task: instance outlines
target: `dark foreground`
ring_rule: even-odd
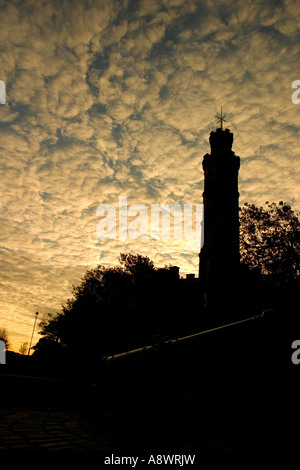
[[[239,449],[296,449],[300,448],[299,411],[299,373],[297,367],[290,363],[290,337],[280,336],[281,343],[273,330],[267,338],[248,328],[247,333],[242,329],[230,338],[217,333],[207,341],[202,338],[200,346],[197,339],[183,346],[177,345],[134,358],[105,362],[99,365],[99,371],[92,380],[82,380],[66,377],[43,377],[20,373],[20,369],[13,369],[9,365],[1,366],[0,451],[96,451],[103,458],[114,456],[137,456],[146,461],[154,455],[195,455],[199,460],[205,450],[213,453]]]
[[[0,451],[21,451],[72,450],[99,451],[103,455],[141,455],[145,458],[151,454],[199,454],[205,450],[218,451],[241,449],[299,448],[299,434],[297,415],[294,409],[298,404],[276,402],[257,407],[257,403],[251,403],[245,407],[239,405],[238,409],[232,408],[231,402],[224,410],[214,409],[211,401],[202,402],[201,394],[174,396],[132,392],[119,398],[116,394],[106,398],[100,395],[101,403],[97,403],[99,396],[97,389],[87,387],[78,394],[70,389],[70,384],[51,383],[51,393],[56,394],[56,399],[52,400],[47,396],[47,390],[42,396],[35,396],[44,388],[28,385],[28,380],[23,378],[18,380],[21,387],[26,386],[28,393],[33,394],[26,403],[22,400],[8,406],[8,402],[2,404],[0,412]],[[72,393],[71,399],[66,398],[68,393]]]

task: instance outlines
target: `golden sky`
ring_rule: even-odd
[[[25,341],[29,342],[36,310],[42,314],[57,312],[71,295],[72,284],[78,284],[87,268],[102,264],[107,266],[117,264],[120,252],[136,251],[151,258],[158,267],[170,263],[181,267],[180,273],[197,272],[199,249],[187,250],[184,240],[99,240],[96,233],[98,205],[105,203],[118,204],[118,196],[127,196],[129,204],[202,204],[203,179],[202,158],[209,150],[209,133],[217,127],[216,117],[222,104],[230,130],[234,133],[233,151],[242,158],[239,179],[240,203],[288,202],[296,211],[300,209],[299,184],[299,105],[292,102],[292,82],[300,78],[299,63],[300,4],[298,0],[58,0],[0,0],[1,41],[0,46],[0,79],[6,83],[6,104],[0,104],[1,239],[0,326],[7,329],[15,350]]]

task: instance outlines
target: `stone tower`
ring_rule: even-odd
[[[237,279],[239,264],[239,207],[238,174],[241,159],[232,151],[233,135],[228,129],[223,129],[224,118],[221,111],[221,127],[210,133],[211,154],[205,154],[203,159],[204,183],[203,201],[204,205],[204,243],[200,253],[199,276],[202,288],[206,295],[208,306],[217,308],[220,313],[232,303]]]

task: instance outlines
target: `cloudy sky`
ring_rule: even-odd
[[[233,151],[242,158],[239,178],[240,204],[284,200],[296,210],[300,209],[299,180],[299,105],[292,102],[292,83],[300,78],[300,2],[294,0],[0,0],[1,37],[0,42],[0,79],[6,83],[6,104],[0,104],[1,266],[0,293],[0,326],[7,329],[15,351],[25,341],[29,342],[35,313],[57,312],[71,294],[72,285],[79,283],[86,270],[97,265],[116,265],[121,252],[133,251],[149,256],[157,267],[172,263],[181,267],[180,273],[197,272],[199,249],[183,240],[121,239],[98,239],[96,229],[99,219],[95,212],[100,204],[108,203],[117,208],[120,196],[126,196],[129,204],[143,204],[148,208],[153,204],[197,204],[202,202],[203,181],[202,158],[209,150],[209,133],[218,127],[216,117],[222,104],[230,130],[234,133]]]

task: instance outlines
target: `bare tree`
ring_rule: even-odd
[[[11,346],[11,344],[9,340],[8,333],[6,329],[7,328],[0,328],[0,340],[2,340],[5,344],[6,349],[9,349]]]
[[[26,355],[28,351],[28,342],[23,342],[25,343],[22,343],[19,349],[19,353],[23,355]]]

